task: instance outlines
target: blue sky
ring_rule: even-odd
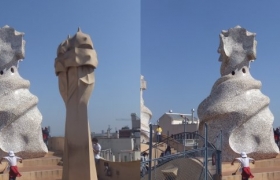
[[[221,63],[218,61],[219,55],[217,51],[219,44],[219,35],[222,30],[227,30],[238,25],[247,29],[248,31],[256,33],[257,47],[257,60],[251,64],[250,74],[257,80],[261,80],[262,84],[261,92],[270,98],[270,109],[274,116],[274,126],[280,126],[280,95],[279,91],[280,75],[280,56],[279,52],[280,48],[280,2],[276,1],[255,1],[251,0],[245,1],[201,1],[141,0],[141,73],[144,75],[147,82],[147,89],[144,93],[144,98],[145,104],[153,113],[152,121],[155,122],[164,113],[171,109],[175,112],[184,113],[190,113],[193,107],[196,111],[198,106],[209,94],[214,83],[220,76],[220,67]]]
[[[42,126],[46,126],[51,125],[51,135],[64,135],[65,117],[65,107],[58,89],[58,80],[54,72],[54,60],[56,56],[57,46],[66,38],[68,34],[73,35],[77,32],[78,26],[85,33],[90,35],[97,53],[99,64],[95,72],[96,82],[88,107],[89,119],[91,127],[91,131],[100,132],[107,129],[110,124],[113,130],[127,125],[131,126],[131,121],[116,121],[117,118],[122,118],[129,119],[131,113],[139,113],[140,106],[139,101],[140,61],[140,1],[123,0],[113,1],[103,1],[99,0],[79,2],[77,1],[35,1],[27,0],[25,1],[6,1],[1,3],[0,20],[0,27],[8,25],[25,34],[24,38],[26,41],[26,55],[24,61],[20,63],[19,70],[20,75],[31,82],[30,92],[39,98],[39,102],[38,107],[43,116]]]
[[[31,82],[30,92],[39,98],[38,107],[43,116],[42,126],[51,125],[52,135],[63,135],[65,122],[65,107],[58,90],[58,83],[54,71],[54,62],[57,47],[61,41],[65,40],[68,34],[73,35],[80,26],[83,32],[90,34],[97,52],[99,64],[95,72],[96,78],[96,84],[88,107],[91,130],[97,132],[106,130],[109,124],[113,129],[120,128],[125,125],[130,125],[130,121],[116,121],[117,118],[129,119],[132,112],[139,114],[139,81],[140,69],[146,80],[148,87],[144,94],[145,105],[153,112],[154,122],[165,112],[171,109],[175,112],[190,113],[192,108],[196,110],[201,101],[208,96],[214,83],[220,76],[219,72],[220,64],[217,51],[219,43],[219,35],[221,31],[240,25],[249,31],[257,33],[257,60],[251,64],[251,73],[254,78],[261,81],[263,85],[261,91],[271,99],[270,108],[275,117],[274,125],[280,126],[280,95],[278,91],[280,79],[280,57],[278,53],[280,48],[280,2],[274,1],[269,2],[249,1],[204,1],[146,0],[136,1],[128,0],[108,1],[95,0],[80,2],[72,0],[66,2],[60,1],[35,1],[27,0],[23,2],[7,1],[1,3],[0,20],[0,26],[9,25],[20,31],[25,33],[26,47],[26,56],[19,69],[21,76]]]

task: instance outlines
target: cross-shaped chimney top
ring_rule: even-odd
[[[0,68],[3,69],[8,68],[12,66],[17,66],[19,60],[24,59],[25,55],[25,42],[23,39],[24,33],[16,31],[15,29],[6,25],[5,27],[0,28]]]
[[[250,32],[243,28],[239,26],[234,27],[228,30],[223,30],[220,35],[220,44],[218,49],[218,53],[220,53],[220,59],[218,60],[222,62],[221,69],[221,76],[226,75],[237,69],[241,69],[244,65],[245,66],[249,67],[249,62],[256,59],[256,48],[257,42],[255,39],[256,33],[254,33]]]

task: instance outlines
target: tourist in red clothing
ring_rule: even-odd
[[[231,163],[233,166],[235,161],[239,161],[241,164],[242,172],[241,176],[242,174],[242,180],[248,180],[250,178],[254,178],[253,174],[252,174],[250,169],[249,164],[251,161],[254,165],[255,161],[253,158],[250,158],[246,156],[248,155],[244,152],[242,152],[240,158],[237,158],[233,159],[232,163]]]
[[[10,151],[9,154],[9,156],[3,157],[0,161],[0,163],[1,165],[3,160],[9,161],[8,162],[10,168],[9,175],[9,180],[16,180],[16,177],[20,177],[21,175],[18,170],[17,163],[18,160],[21,164],[22,162],[22,158],[15,156],[14,152],[12,151]]]

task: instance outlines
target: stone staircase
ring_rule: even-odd
[[[177,158],[164,163],[160,166],[155,169],[152,170],[152,179],[163,180],[169,179],[184,180],[196,180],[201,179],[204,177],[203,166],[197,159],[189,158]],[[147,174],[140,180],[148,180],[148,174]],[[208,175],[208,179],[210,180],[211,178],[209,174]]]
[[[183,144],[172,138],[164,134],[162,134],[163,143],[164,141],[165,143],[170,145],[171,149],[172,148],[178,152],[183,152],[184,148]],[[187,148],[186,146],[186,150],[188,150],[192,148]]]
[[[161,153],[164,152],[165,152],[166,148],[167,148],[167,144],[163,142],[162,142],[158,144],[157,147],[152,149],[152,154],[151,158],[154,159],[160,158]],[[149,153],[149,145],[147,144],[143,144],[142,142],[141,147],[141,152],[142,152],[146,151],[145,152]],[[175,149],[171,147],[171,154],[175,154],[177,153],[177,149],[176,151]],[[156,165],[157,164],[156,162],[158,161],[152,161],[151,167],[152,165],[152,167]],[[157,144],[155,143],[153,143],[153,146]]]
[[[164,152],[165,152],[166,148],[167,148],[167,144],[163,142],[162,142],[155,148],[153,148],[152,153],[152,159],[159,158],[161,153]],[[145,151],[145,152],[149,153],[149,145],[145,144],[141,144],[141,152]],[[170,145],[171,149],[171,154],[176,154],[177,152],[177,150],[171,146]],[[153,143],[154,146],[157,143]]]
[[[61,180],[62,176],[62,166],[58,165],[61,159],[61,153],[49,152],[48,153],[45,157],[39,158],[29,159],[23,160],[23,163],[18,163],[19,170],[22,175],[22,177],[18,177],[17,179],[22,180]],[[7,170],[2,174],[0,174],[0,180],[8,180],[8,170]],[[1,168],[0,166],[1,171],[6,167],[7,163],[2,162]]]
[[[165,150],[167,147],[167,145],[170,145],[171,149],[171,154],[175,154],[175,153],[183,151],[183,145],[179,142],[172,138],[167,136],[168,135],[162,134],[162,142],[160,143],[158,143],[157,148],[158,149],[161,151],[165,151]],[[149,146],[148,144],[143,144],[142,142],[141,147],[141,152],[145,151],[148,152]],[[153,147],[156,143],[156,137],[153,137]],[[159,154],[160,156],[160,153]]]
[[[259,160],[254,164],[250,164],[251,171],[254,176],[254,180],[280,180],[280,156],[279,154],[276,158],[264,160]],[[222,180],[240,180],[241,178],[240,172],[238,171],[235,176],[231,174],[236,171],[239,165],[238,161],[237,163],[236,161],[233,166],[228,162],[222,164]]]

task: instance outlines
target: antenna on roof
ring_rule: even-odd
[[[194,115],[195,109],[190,110],[192,111],[192,123],[194,123]]]

